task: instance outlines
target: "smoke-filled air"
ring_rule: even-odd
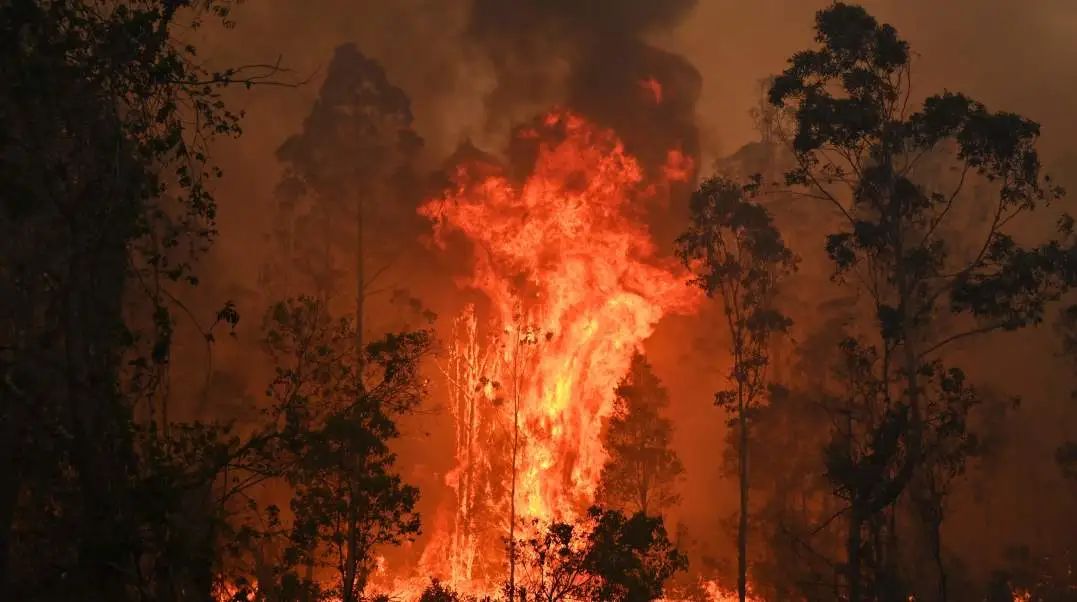
[[[1077,230],[1069,188],[1077,185],[1077,76],[1077,4],[1063,1],[591,0],[318,0],[302,3],[231,0],[10,0],[0,6],[0,461],[0,601],[67,602],[1077,602]]]

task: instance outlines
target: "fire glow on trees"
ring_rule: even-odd
[[[631,358],[664,314],[692,312],[700,299],[686,284],[687,276],[673,262],[658,258],[642,213],[644,203],[669,191],[669,177],[689,178],[689,158],[672,148],[670,169],[660,170],[662,181],[649,183],[642,169],[613,132],[595,126],[574,113],[557,110],[516,136],[537,146],[531,173],[518,185],[499,167],[480,162],[458,166],[447,193],[424,204],[419,211],[433,221],[435,239],[440,243],[460,233],[472,244],[474,261],[467,285],[481,292],[489,303],[490,338],[479,340],[474,313],[460,320],[450,373],[457,441],[457,467],[446,479],[458,498],[453,520],[439,523],[421,564],[459,589],[478,593],[494,591],[505,578],[506,563],[503,542],[508,535],[514,496],[516,517],[522,521],[574,520],[592,501],[606,454],[599,439],[602,423],[612,409],[616,385],[628,369]],[[518,425],[518,455],[512,470],[514,423]]]

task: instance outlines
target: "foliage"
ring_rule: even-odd
[[[975,328],[955,333],[933,333],[935,338],[919,341],[918,355],[926,355],[951,340],[996,329],[1012,329],[1041,321],[1044,305],[1065,290],[1072,278],[1069,247],[1063,244],[1072,232],[1072,221],[1065,217],[1057,224],[1060,237],[1037,247],[1021,247],[1004,228],[1015,216],[1062,197],[1063,191],[1041,174],[1035,143],[1040,130],[1036,124],[1012,113],[990,113],[983,105],[957,93],[928,96],[919,112],[907,114],[910,61],[908,47],[889,25],[880,25],[860,7],[837,3],[817,15],[817,40],[823,48],[797,53],[770,90],[773,104],[795,106],[796,134],[792,143],[800,166],[787,174],[787,183],[803,186],[806,194],[831,202],[847,219],[847,230],[827,236],[827,249],[839,275],[857,274],[875,300],[879,330],[889,349],[924,331],[945,300],[953,313],[965,313],[981,321]],[[961,218],[956,205],[988,204],[994,214],[971,258],[951,254],[953,243],[939,234],[944,220]],[[939,161],[950,154],[961,176],[946,190],[926,187],[916,172],[926,154]],[[976,174],[993,183],[991,196],[964,198],[965,182]]]
[[[419,599],[419,602],[461,602],[461,597],[455,591],[439,582],[437,579],[432,579],[430,585],[424,590]]]
[[[872,569],[862,575],[865,594],[869,596],[896,595],[895,588],[900,588],[888,547],[896,534],[880,514],[892,501],[887,497],[892,477],[908,459],[908,449],[900,444],[908,429],[909,405],[891,404],[886,397],[877,349],[850,338],[841,343],[843,362],[839,371],[844,393],[831,399],[826,405],[832,421],[830,439],[824,450],[826,477],[833,487],[833,492],[848,505],[843,509],[857,529],[850,534],[850,545],[858,547],[846,553],[862,555]],[[953,481],[963,474],[968,458],[977,452],[977,438],[969,431],[968,418],[971,409],[980,403],[980,398],[960,369],[944,367],[939,360],[921,366],[919,374],[924,404],[924,437],[918,487],[910,490],[910,499],[917,514],[929,527],[930,557],[942,568],[941,524],[945,516],[945,501]],[[860,541],[859,528],[867,523],[870,542]]]
[[[428,331],[404,331],[364,343],[361,302],[382,272],[364,278],[363,221],[386,270],[402,228],[416,219],[407,202],[420,145],[408,99],[377,63],[349,44],[337,49],[310,116],[276,153],[284,168],[275,236],[282,250],[265,275],[295,274],[315,295],[274,304],[267,316],[264,343],[274,371],[266,411],[252,424],[178,422],[168,389],[179,289],[198,284],[197,261],[217,235],[212,181],[222,176],[208,153],[215,138],[240,135],[240,115],[223,103],[223,88],[273,83],[276,64],[214,69],[190,42],[208,18],[231,28],[232,0],[11,0],[0,5],[0,182],[0,523],[0,592],[18,600],[357,600],[363,598],[378,548],[410,542],[419,534],[418,490],[402,480],[393,449],[400,417],[414,410],[426,391],[418,365],[432,344]],[[756,590],[777,599],[947,598],[941,536],[950,489],[982,446],[970,426],[980,394],[946,351],[958,340],[1035,325],[1073,283],[1073,220],[1062,215],[1050,240],[1016,236],[1020,216],[1062,199],[1062,191],[1040,172],[1037,124],[948,91],[911,105],[911,51],[895,31],[857,7],[838,2],[817,14],[817,48],[798,53],[768,86],[771,105],[753,113],[765,142],[741,157],[780,170],[772,144],[791,139],[796,166],[784,178],[800,195],[827,202],[844,223],[824,241],[836,278],[871,304],[870,318],[849,334],[828,323],[820,339],[802,347],[804,386],[786,392],[768,379],[774,335],[787,333],[791,323],[776,307],[778,287],[797,264],[759,198],[761,178],[745,187],[720,179],[706,180],[692,197],[690,229],[677,241],[681,258],[694,272],[693,284],[721,301],[731,340],[730,388],[715,396],[742,436],[733,446],[741,472],[741,589],[746,575],[748,457],[753,459],[754,531],[768,547],[752,561]],[[636,357],[603,436],[610,454],[598,496],[619,510],[593,508],[576,524],[539,525],[522,541],[521,600],[648,600],[662,597],[666,580],[687,567],[659,518],[647,515],[675,503],[674,481],[684,470],[671,448],[666,394],[642,357]],[[1040,556],[1020,547],[1009,554],[988,599],[1072,599],[1073,559]],[[916,591],[903,566],[895,525],[909,509],[925,524],[940,582],[938,591]],[[359,323],[332,318],[325,306],[343,270],[358,269]],[[237,327],[239,310],[229,301],[202,335],[212,344],[216,327]],[[1068,480],[1077,477],[1077,444],[1060,446],[1056,459]],[[1077,346],[1077,310],[1069,308],[1060,326],[1068,354]],[[433,580],[421,600],[451,602],[462,596]],[[358,238],[358,266],[340,267],[333,255]],[[391,302],[432,318],[412,295],[397,288]],[[847,520],[846,542],[829,527]],[[245,395],[242,384],[229,384],[230,395]],[[326,567],[339,578],[319,584]],[[265,503],[286,496],[286,508]]]
[[[1056,328],[1061,339],[1063,356],[1071,362],[1071,367],[1077,371],[1077,333],[1077,305],[1069,305],[1061,311],[1056,323]],[[1055,458],[1064,476],[1068,479],[1077,480],[1077,441],[1067,441],[1058,447]],[[1077,391],[1071,391],[1071,397],[1077,397]]]
[[[173,599],[193,592],[209,595],[216,511],[209,489],[234,438],[215,425],[171,428],[164,387],[173,327],[174,287],[198,283],[191,264],[214,237],[216,208],[206,183],[221,175],[208,158],[208,145],[215,137],[238,135],[240,115],[229,110],[220,97],[223,86],[265,84],[277,68],[257,65],[216,71],[208,69],[192,44],[180,38],[210,18],[229,22],[231,1],[176,2],[79,0],[15,1],[0,6],[0,70],[7,84],[0,96],[0,176],[5,184],[0,213],[0,329],[0,402],[5,432],[0,437],[0,462],[16,468],[0,480],[0,588],[18,599]]]
[[[373,263],[368,256],[363,260],[379,269],[392,262],[399,242],[393,235],[416,218],[414,208],[402,202],[412,179],[412,164],[423,143],[412,127],[413,118],[410,102],[405,92],[391,83],[379,62],[362,54],[353,43],[336,48],[318,97],[299,132],[287,138],[275,153],[286,170],[277,188],[278,203],[273,234],[280,251],[264,268],[263,278],[289,295],[301,290],[325,298],[339,290],[341,277],[349,271],[352,261],[340,265],[339,249],[355,249],[358,227],[373,244],[360,244],[359,254],[380,256]],[[370,288],[375,277],[361,285]]]
[[[879,475],[893,469],[905,451],[898,443],[907,425],[909,411],[906,405],[888,406],[879,372],[879,358],[877,350],[854,339],[847,339],[842,344],[844,381],[850,385],[849,396],[832,408],[836,431],[826,452],[827,476],[833,483],[839,496],[854,501],[853,507],[868,508],[870,514],[878,511],[888,503],[879,487],[886,479]],[[969,455],[976,448],[976,438],[968,430],[967,419],[970,408],[979,402],[976,392],[967,382],[963,372],[956,368],[945,369],[938,360],[921,367],[926,422],[932,426],[926,431],[924,454],[932,460],[927,466],[942,473],[934,476],[945,481],[960,474]]]
[[[775,297],[779,280],[796,269],[796,258],[785,245],[767,209],[745,197],[758,189],[758,178],[745,188],[720,178],[713,178],[704,182],[691,198],[689,229],[677,239],[678,256],[697,275],[692,282],[712,297],[719,296],[729,333],[732,364],[729,380],[733,386],[716,394],[715,403],[730,414],[730,425],[738,428],[740,499],[740,519],[738,527],[738,588],[741,601],[745,600],[747,588],[748,474],[748,447],[750,418],[765,395],[768,387],[767,372],[774,335],[786,333],[792,322],[775,307]]]
[[[374,567],[376,547],[410,540],[419,533],[420,523],[415,508],[419,490],[404,483],[395,470],[396,457],[388,445],[400,435],[394,418],[415,408],[424,394],[424,384],[418,373],[418,361],[430,346],[430,334],[424,331],[389,335],[366,346],[362,363],[356,361],[354,350],[354,328],[350,320],[332,320],[321,303],[308,296],[275,304],[267,316],[265,344],[276,364],[276,375],[269,392],[274,404],[271,413],[281,432],[276,461],[286,467],[282,474],[292,488],[291,508],[293,515],[284,562],[289,565],[326,564],[336,569],[340,578],[334,593],[346,600],[358,600]]]
[[[607,601],[654,600],[662,596],[664,582],[678,572],[687,568],[687,560],[669,541],[661,518],[649,517],[639,512],[629,517],[616,510],[606,510],[596,506],[591,508],[579,524],[557,522],[543,526],[535,524],[535,536],[519,542],[523,572],[517,588],[518,599],[551,602],[575,600]]]
[[[919,108],[911,107],[911,53],[892,26],[880,24],[861,7],[838,2],[816,14],[816,49],[797,52],[770,89],[770,102],[792,112],[796,130],[791,142],[798,165],[784,179],[804,196],[825,201],[843,217],[844,228],[827,236],[826,249],[838,279],[868,294],[876,334],[869,345],[850,340],[843,345],[848,389],[840,414],[846,420],[828,450],[828,470],[850,504],[847,579],[850,599],[860,599],[861,526],[897,501],[910,487],[934,526],[936,545],[945,482],[959,474],[970,448],[965,426],[973,401],[960,373],[941,369],[937,356],[953,342],[995,331],[1016,329],[1041,322],[1047,304],[1059,298],[1073,283],[1073,219],[1061,216],[1055,237],[1030,246],[1017,243],[1010,225],[1018,216],[1062,198],[1063,191],[1041,174],[1036,145],[1040,126],[1014,113],[994,112],[964,95],[948,92],[927,97]],[[930,595],[946,599],[946,577],[939,559],[938,589]],[[876,579],[892,579],[893,566],[880,567]],[[984,227],[969,223],[986,214]],[[939,177],[933,165],[954,175]],[[865,430],[848,426],[858,418]]]
[[[633,358],[629,372],[617,388],[614,413],[608,418],[603,431],[603,445],[609,456],[603,467],[596,499],[606,506],[634,513],[657,514],[675,504],[679,499],[675,487],[685,469],[671,447],[672,423],[662,413],[669,405],[668,394],[655,375],[645,357],[637,353]]]
[[[759,408],[754,415],[749,447],[753,474],[752,491],[753,497],[751,533],[757,544],[753,547],[751,581],[753,595],[763,600],[819,600],[834,599],[832,558],[841,552],[840,535],[826,521],[845,505],[832,494],[832,485],[820,471],[820,450],[827,439],[830,420],[822,403],[827,391],[817,384],[798,380],[798,386],[790,389],[777,389],[772,393],[768,404]],[[735,465],[737,446],[729,445],[728,461]],[[815,347],[806,345],[802,352],[808,356]]]
[[[336,48],[318,99],[304,123],[302,132],[288,138],[277,151],[278,158],[290,168],[286,181],[290,185],[301,186],[326,197],[324,202],[346,203],[348,195],[355,194],[354,183],[375,182],[380,178],[392,177],[407,167],[407,162],[421,146],[422,141],[412,129],[413,118],[408,97],[401,89],[391,84],[380,64],[362,54],[354,44],[346,44]]]
[[[754,185],[743,188],[727,180],[713,178],[703,183],[691,199],[691,219],[689,228],[678,240],[678,252],[685,264],[697,272],[693,282],[709,295],[719,297],[730,333],[733,361],[730,380],[735,386],[716,395],[716,405],[725,409],[737,420],[741,412],[750,413],[754,404],[765,394],[767,386],[766,373],[771,336],[786,332],[792,323],[773,304],[779,279],[795,269],[796,258],[784,243],[765,208],[745,198],[745,193],[756,190]]]

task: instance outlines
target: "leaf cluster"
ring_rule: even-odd
[[[524,576],[518,589],[518,599],[551,602],[575,600],[606,601],[654,600],[662,596],[664,582],[676,573],[687,569],[687,559],[668,539],[662,519],[637,513],[629,517],[620,512],[595,506],[590,509],[578,524],[555,522],[544,526],[534,523],[535,535],[518,543],[524,557]]]

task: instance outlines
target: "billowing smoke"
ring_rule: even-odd
[[[646,0],[527,0],[520,2],[475,0],[466,33],[489,57],[498,81],[488,100],[488,118],[500,126],[499,120],[515,120],[555,104],[564,104],[596,123],[614,129],[625,142],[627,150],[639,158],[646,169],[653,170],[665,163],[667,150],[680,147],[690,158],[699,156],[699,137],[695,121],[695,108],[703,80],[694,66],[682,57],[648,44],[647,35],[669,31],[693,10],[697,0],[673,0],[665,2]]]

